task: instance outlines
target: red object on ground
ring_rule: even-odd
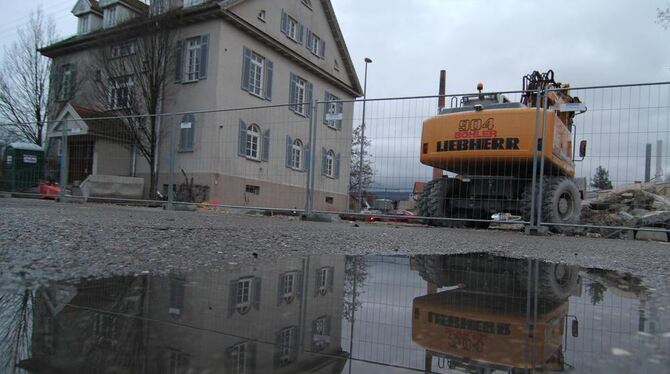
[[[54,198],[60,195],[60,188],[59,186],[44,182],[42,182],[39,186],[39,192],[42,198]]]
[[[416,222],[416,214],[412,212],[405,210],[393,210],[384,216],[393,216],[391,217],[383,217],[379,215],[370,215],[367,219],[368,222],[392,222],[403,223]]]

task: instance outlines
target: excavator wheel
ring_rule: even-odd
[[[542,212],[542,223],[576,224],[580,222],[581,208],[581,196],[578,188],[574,181],[570,178],[564,177],[554,177],[545,179],[543,187]],[[521,210],[523,221],[529,221],[530,217],[532,196],[532,188],[530,182],[522,192],[521,205]],[[551,226],[550,230],[557,233],[568,231],[569,228],[561,226]],[[535,190],[539,192],[538,185]]]
[[[556,302],[561,302],[567,299],[578,285],[579,281],[579,271],[576,267],[560,263],[541,263],[539,266],[539,276],[537,280],[538,297],[542,299],[549,300]],[[520,270],[517,278],[521,288],[527,292],[528,272],[527,266],[524,265]]]
[[[421,217],[429,217],[442,218],[447,217],[446,213],[447,209],[447,189],[445,177],[440,179],[432,180],[426,184],[417,202],[417,208]],[[456,221],[434,220],[428,220],[427,224],[431,226],[452,227],[464,227],[463,222]]]

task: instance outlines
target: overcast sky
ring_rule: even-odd
[[[610,84],[670,81],[670,32],[655,23],[657,9],[670,6],[666,0],[624,1],[588,0],[542,1],[514,0],[499,1],[451,0],[332,0],[333,4],[362,83],[365,56],[374,60],[369,68],[368,97],[374,98],[437,94],[439,69],[448,69],[447,93],[473,92],[477,81],[483,81],[489,91],[520,90],[522,76],[535,70],[555,69],[557,80],[571,83],[573,87]],[[422,118],[435,112],[433,101],[372,105],[369,109],[370,135],[375,136],[371,150],[376,159],[377,185],[406,188],[415,180],[426,176],[429,170],[418,165],[417,146]],[[15,38],[15,28],[25,22],[30,11],[41,4],[47,14],[55,18],[60,36],[72,35],[76,29],[76,19],[69,13],[76,0],[25,0],[14,2],[4,0],[0,6],[0,44],[8,44]],[[625,172],[614,172],[613,179],[628,182],[640,179],[640,162],[610,165],[614,169],[625,168]],[[663,134],[652,134],[628,147],[634,155],[642,155],[645,142],[668,138],[667,123],[656,120],[655,125]],[[588,176],[596,166],[613,160],[592,152],[591,162],[582,165],[583,175]],[[605,140],[589,139],[594,152],[609,147]],[[645,113],[665,118],[669,105],[664,103],[662,113]],[[593,94],[591,99],[602,100],[608,93]],[[664,101],[668,93],[663,92],[652,96]],[[639,112],[629,111],[625,115],[638,118]],[[597,121],[597,117],[584,117],[588,123]],[[594,103],[588,103],[589,109],[595,108]],[[627,122],[618,125],[625,130]]]

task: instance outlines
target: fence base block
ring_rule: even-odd
[[[305,221],[314,222],[336,222],[340,221],[339,217],[337,215],[325,214],[312,214],[308,215],[304,214],[301,216],[301,220]]]
[[[549,231],[548,227],[543,226],[537,227],[530,226],[526,226],[525,230],[525,234],[527,235],[534,236],[544,236],[548,235]]]

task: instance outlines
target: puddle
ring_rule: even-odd
[[[1,371],[31,373],[352,373],[475,372],[479,373],[540,371],[567,372],[664,372],[670,364],[670,320],[665,305],[658,305],[653,291],[639,278],[610,271],[586,269],[531,260],[520,260],[481,254],[447,256],[371,256],[365,257],[319,256],[281,259],[272,264],[238,265],[212,272],[162,276],[142,275],[61,283],[0,297]]]

